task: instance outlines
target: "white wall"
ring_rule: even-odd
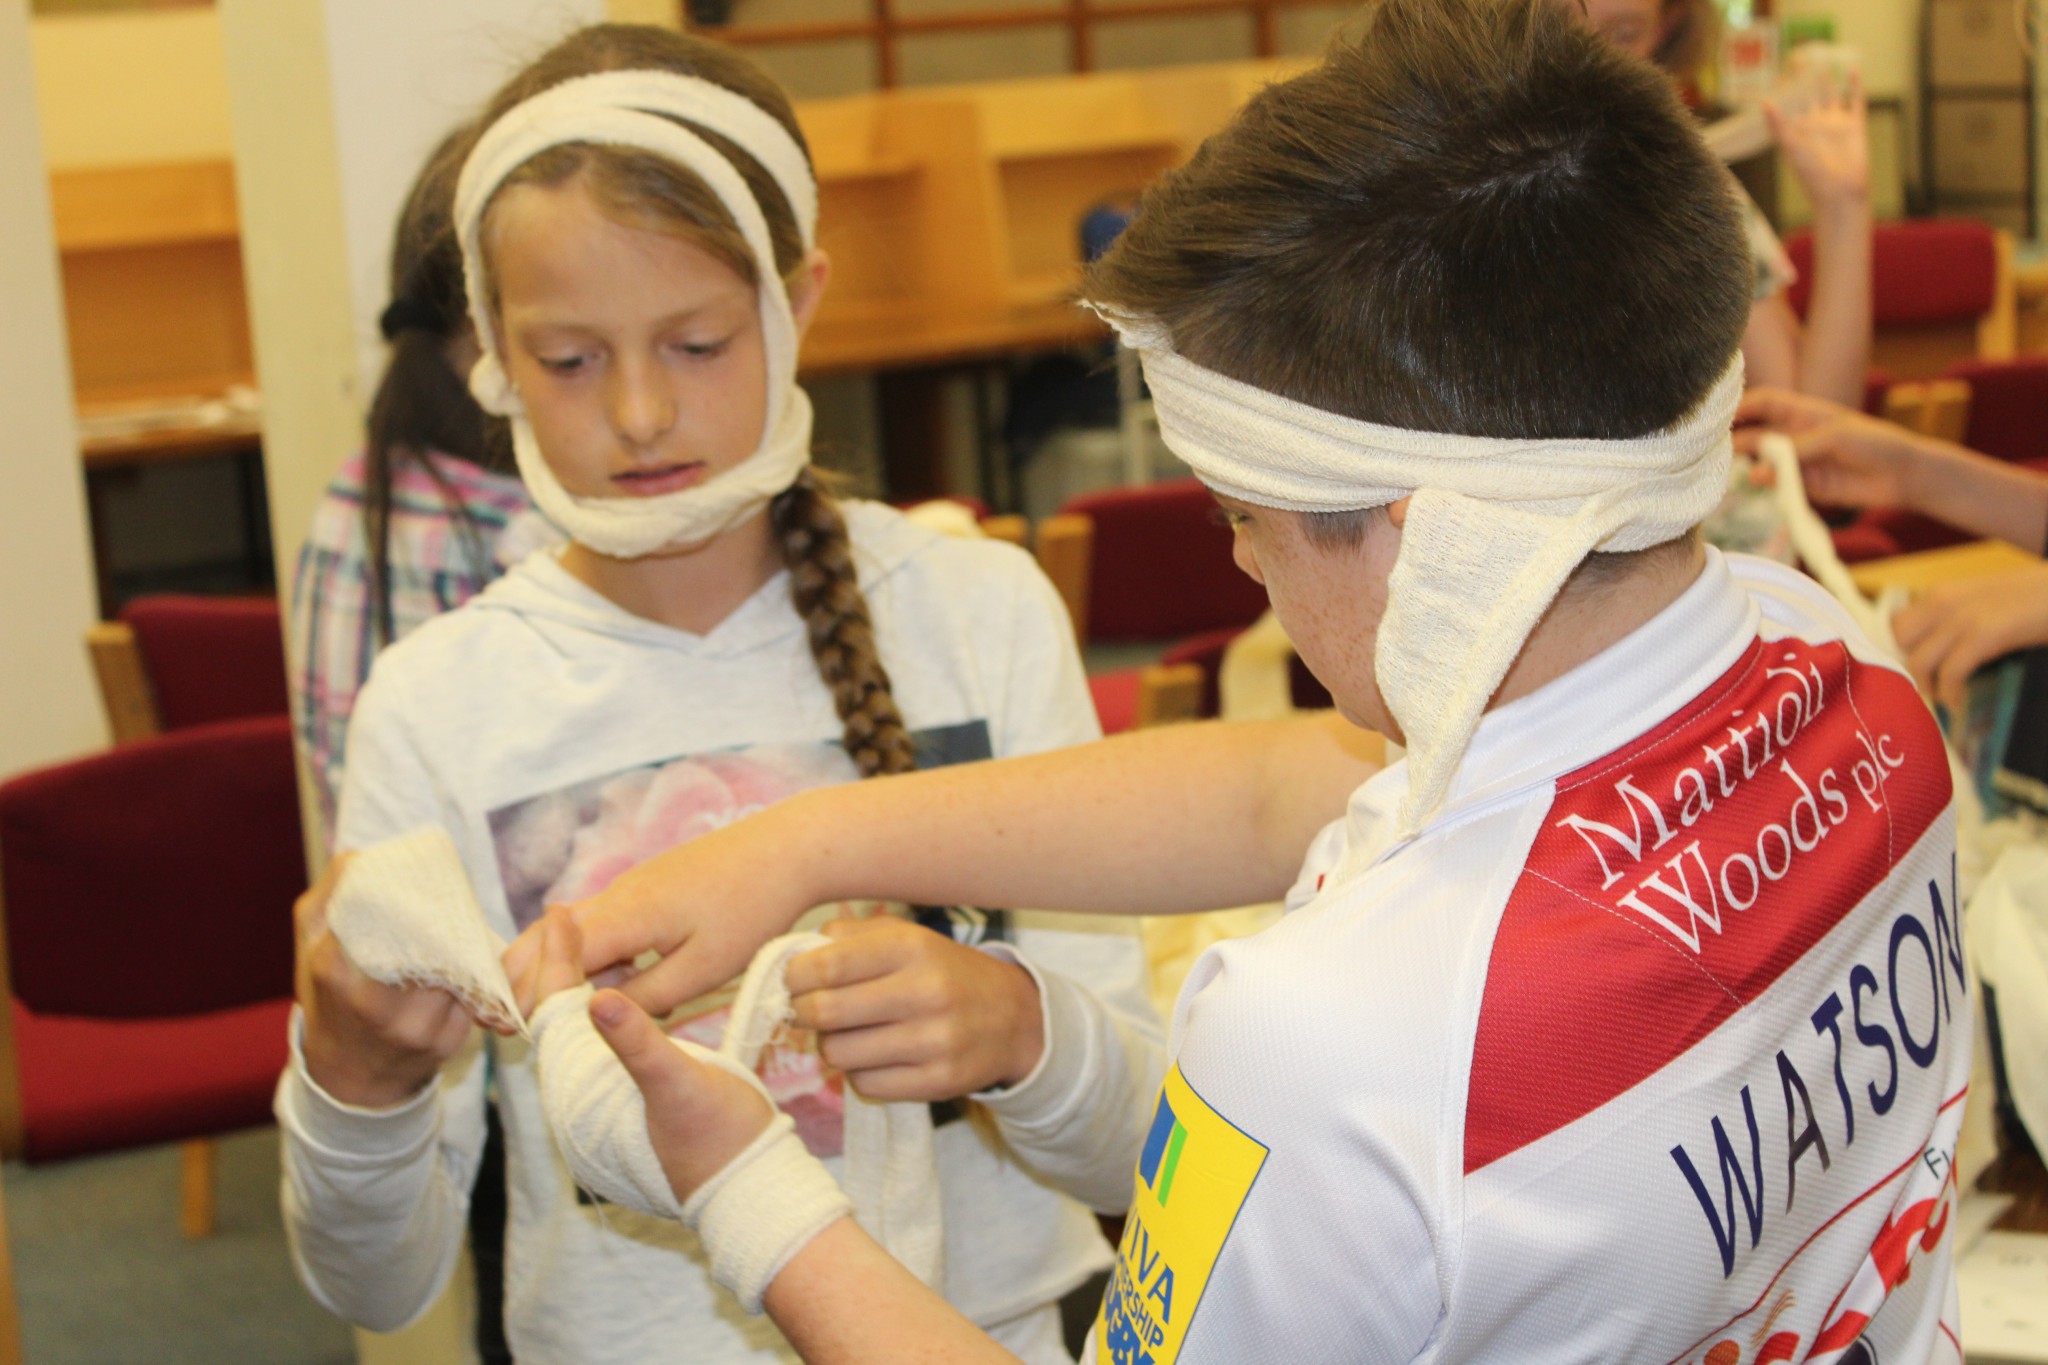
[[[99,747],[107,738],[84,648],[83,634],[95,617],[82,472],[73,424],[68,353],[40,134],[27,0],[0,0],[0,300],[5,300],[5,325],[0,327],[0,411],[7,414],[3,494],[0,498],[0,776]]]
[[[568,30],[605,18],[603,0],[350,0],[326,6],[325,33],[333,102],[358,363],[364,394],[370,394],[383,363],[383,345],[375,323],[388,298],[388,267],[393,224],[418,168],[442,136],[484,102],[501,82]]]

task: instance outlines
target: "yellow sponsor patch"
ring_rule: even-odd
[[[1177,1359],[1218,1257],[1269,1150],[1202,1101],[1175,1066],[1166,1077],[1137,1169],[1133,1202],[1095,1336],[1097,1365],[1169,1365]]]

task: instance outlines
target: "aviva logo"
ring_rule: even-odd
[[[1168,1073],[1139,1159],[1132,1205],[1095,1336],[1094,1365],[1169,1365],[1177,1359],[1222,1249],[1267,1155],[1267,1149],[1198,1096],[1177,1067]]]
[[[1168,1204],[1175,1173],[1187,1138],[1187,1129],[1178,1119],[1166,1095],[1162,1093],[1139,1161],[1138,1178],[1151,1189],[1161,1208]]]

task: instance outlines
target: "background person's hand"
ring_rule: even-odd
[[[1818,208],[1844,201],[1857,202],[1868,197],[1871,180],[1866,102],[1860,73],[1852,72],[1839,84],[1817,73],[1788,82],[1763,106],[1775,137],[1800,184]]]
[[[337,856],[319,880],[295,904],[296,994],[304,1015],[303,1050],[307,1072],[320,1088],[340,1102],[368,1108],[387,1108],[403,1103],[433,1081],[441,1066],[461,1049],[474,1023],[454,995],[438,989],[394,987],[369,978],[355,967],[327,926],[326,909],[349,855]]]
[[[834,943],[791,959],[786,978],[798,1026],[816,1031],[822,1060],[844,1073],[859,1095],[877,1101],[941,1101],[1024,1080],[1044,1051],[1042,1008],[1036,984],[1025,968],[961,944],[933,930],[888,915],[871,918],[834,920],[822,930]]]
[[[1912,481],[1918,456],[1918,439],[1912,432],[1828,400],[1783,389],[1757,388],[1746,393],[1736,415],[1735,447],[1739,452],[1753,455],[1764,433],[1777,430],[1790,438],[1799,457],[1809,497],[1816,504],[1852,507],[1910,507],[1914,495]]]
[[[2048,643],[2048,563],[2005,573],[1937,585],[1926,590],[1894,617],[1892,630],[1921,689],[1957,714],[1962,708],[1968,679],[1979,667],[2016,650]]]

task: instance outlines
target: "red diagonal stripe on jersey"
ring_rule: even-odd
[[[1951,796],[1948,763],[1931,715],[1903,675],[1855,660],[1842,645],[1757,641],[1734,667],[1687,707],[1630,745],[1564,778],[1497,929],[1477,1031],[1466,1117],[1464,1168],[1468,1174],[1576,1120],[1656,1073],[1765,991],[1876,887],[1944,810]]]

